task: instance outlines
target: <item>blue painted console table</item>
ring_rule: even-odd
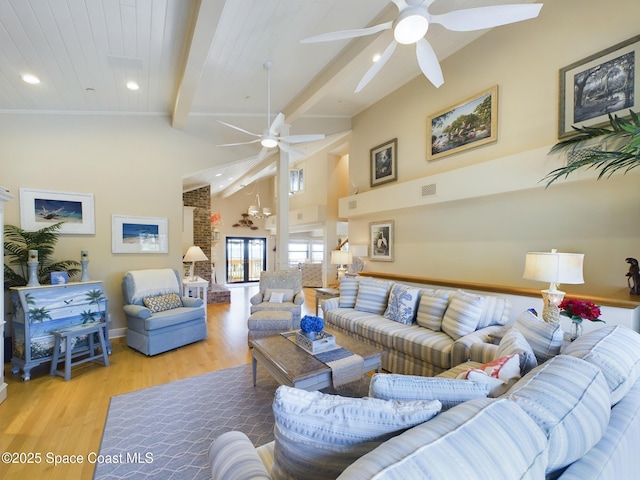
[[[73,326],[99,321],[106,323],[106,342],[108,353],[111,354],[111,344],[108,337],[109,329],[108,300],[101,281],[91,281],[90,282],[72,283],[61,285],[47,285],[32,287],[11,287],[12,317],[12,336],[13,342],[12,373],[17,374],[22,368],[23,372],[22,377],[25,381],[31,379],[31,369],[41,364],[52,360],[55,340],[52,332]],[[84,338],[76,343],[75,347],[83,346],[88,340]]]

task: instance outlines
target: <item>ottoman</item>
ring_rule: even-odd
[[[264,310],[266,311],[258,311],[250,315],[248,319],[248,341],[259,338],[275,335],[292,329],[292,313],[288,311]]]

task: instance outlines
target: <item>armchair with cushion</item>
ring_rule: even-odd
[[[304,303],[304,295],[302,288],[301,272],[298,270],[283,270],[279,271],[265,271],[261,272],[259,288],[259,292],[249,299],[251,304],[250,311],[252,314],[259,311],[289,311],[292,315],[292,329],[299,329],[301,316],[301,307]]]
[[[127,345],[149,356],[171,350],[190,343],[205,339],[208,335],[202,299],[182,296],[182,282],[178,272],[171,269],[149,269],[126,272],[122,281],[124,308],[128,326],[126,337]]]

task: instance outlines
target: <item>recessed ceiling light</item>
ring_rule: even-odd
[[[136,83],[138,82],[130,81],[128,82],[127,82],[126,86],[129,90],[133,90],[134,91],[139,89],[139,85]]]
[[[214,176],[217,177],[218,177],[222,175],[222,173],[218,173]]]
[[[30,74],[25,74],[21,76],[21,78],[25,83],[32,84],[38,84],[40,83],[40,79],[34,75]]]
[[[373,56],[372,60],[375,64],[375,62],[379,61],[380,57],[381,59],[381,54],[377,53]]]

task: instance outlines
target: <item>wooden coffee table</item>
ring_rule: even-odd
[[[332,386],[332,377],[331,368],[300,347],[294,342],[279,334],[269,337],[254,339],[249,342],[252,347],[252,363],[254,387],[256,383],[257,363],[261,364],[279,384],[311,391],[323,389]],[[380,370],[382,349],[371,346],[363,342],[332,330],[326,329],[330,333],[336,336],[336,344],[364,358],[364,373]]]

